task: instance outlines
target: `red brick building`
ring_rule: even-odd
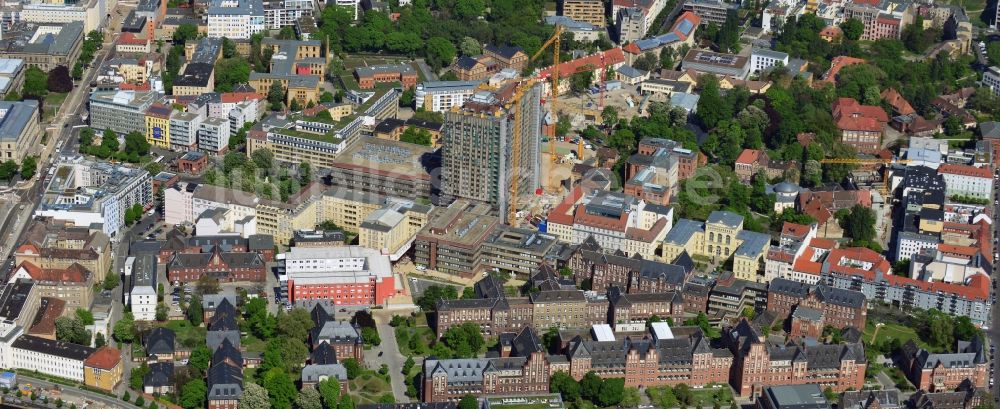
[[[403,88],[408,88],[415,87],[418,80],[418,76],[414,68],[408,64],[400,64],[396,65],[385,65],[362,67],[356,68],[354,72],[355,77],[361,89],[374,89],[378,83],[390,83],[399,82]]]
[[[876,154],[881,150],[881,142],[885,126],[889,119],[887,113],[879,106],[861,105],[856,99],[843,97],[837,99],[832,106],[833,119],[841,133],[841,139],[844,144],[854,147],[859,153]]]
[[[739,395],[743,397],[758,395],[764,387],[777,385],[818,384],[823,389],[829,387],[835,392],[842,392],[849,389],[860,390],[863,385],[867,362],[862,343],[829,344],[825,345],[775,344],[766,342],[757,330],[750,325],[748,321],[743,320],[734,327],[724,332],[723,339],[734,355],[730,383]]]
[[[986,355],[985,346],[977,335],[970,341],[958,341],[955,353],[932,353],[917,346],[912,340],[903,346],[903,364],[901,368],[905,372],[912,383],[919,389],[934,392],[952,391],[967,380],[979,388],[987,388],[989,362]]]
[[[549,389],[550,366],[546,356],[546,352],[534,331],[526,327],[516,335],[503,340],[500,358],[447,359],[428,359],[424,361],[423,386],[422,390],[424,402],[441,402],[460,399],[466,395],[471,394],[478,397],[504,395],[526,395],[547,393]]]
[[[793,335],[799,335],[796,331],[806,330],[812,326],[818,325],[820,329],[828,325],[840,329],[848,327],[864,329],[867,316],[867,300],[862,292],[836,288],[823,285],[813,286],[782,278],[775,278],[769,283],[767,310],[779,318],[792,318]],[[813,336],[811,331],[802,335]]]
[[[224,281],[233,282],[261,282],[265,281],[267,272],[265,260],[261,254],[245,252],[223,252],[217,245],[210,252],[202,253],[178,253],[173,255],[167,264],[167,273],[169,281],[176,281],[185,283],[196,282],[200,278],[205,275]]]
[[[623,255],[606,253],[591,236],[574,251],[567,265],[573,273],[573,277],[578,285],[590,279],[592,290],[602,293],[615,286],[625,289],[630,293],[680,291],[688,275],[693,269],[693,262],[686,255],[670,264],[652,260],[644,260],[638,256],[628,257]]]

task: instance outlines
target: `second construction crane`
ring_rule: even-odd
[[[530,61],[532,62],[538,59],[548,47],[552,46],[553,60],[553,66],[551,74],[551,107],[552,119],[558,123],[558,99],[560,74],[559,70],[560,66],[560,38],[563,32],[563,25],[556,25],[554,35],[547,40],[531,58]],[[549,138],[549,152],[552,163],[557,162],[555,143],[555,137]],[[580,146],[578,150],[582,152],[583,141],[580,138]]]

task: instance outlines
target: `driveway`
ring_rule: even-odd
[[[371,369],[376,370],[383,364],[388,365],[393,395],[398,403],[406,403],[410,401],[406,395],[405,376],[400,372],[407,358],[399,352],[393,329],[388,323],[393,313],[381,311],[372,313],[376,323],[376,328],[381,339],[380,345],[364,352],[366,365]]]

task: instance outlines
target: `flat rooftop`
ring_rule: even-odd
[[[417,179],[430,180],[430,170],[427,166],[434,149],[425,146],[379,138],[370,137],[361,140],[353,144],[339,155],[334,162],[334,167],[349,169],[361,169],[369,173],[406,179]]]
[[[490,207],[484,204],[474,204],[463,200],[452,203],[449,207],[442,209],[431,218],[419,235],[434,238],[441,242],[445,242],[458,247],[474,247],[480,245],[486,237],[500,222],[498,217],[489,215]]]

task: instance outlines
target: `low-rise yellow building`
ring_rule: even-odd
[[[680,219],[666,236],[663,241],[661,249],[663,258],[669,262],[676,259],[680,254],[685,252],[694,259],[703,258],[715,263],[722,263],[733,257],[733,270],[735,278],[757,282],[766,282],[764,275],[764,259],[770,244],[770,236],[766,234],[743,230],[743,217],[734,213],[722,211],[716,211],[711,213],[707,221],[703,222],[686,219]]]
[[[110,392],[119,384],[123,376],[124,366],[120,351],[115,347],[105,346],[98,349],[87,358],[84,362],[84,381],[85,385]]]
[[[173,111],[171,107],[163,104],[155,103],[148,108],[145,115],[145,127],[146,131],[145,136],[146,140],[153,146],[165,149],[170,149],[170,135],[169,131],[170,125],[170,117]]]

